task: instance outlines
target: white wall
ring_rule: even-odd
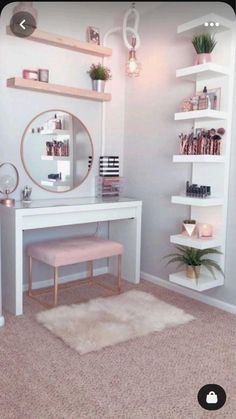
[[[170,199],[171,195],[178,194],[182,180],[183,184],[189,176],[189,165],[178,165],[172,163],[172,155],[178,153],[178,134],[191,128],[191,122],[182,123],[174,122],[173,114],[178,111],[181,99],[189,96],[193,93],[194,83],[179,83],[175,76],[176,68],[184,67],[193,63],[195,54],[192,45],[176,34],[177,26],[185,22],[212,12],[234,20],[234,12],[226,3],[168,2],[162,4],[154,10],[143,15],[141,21],[140,32],[142,43],[137,55],[143,66],[142,75],[126,85],[126,96],[124,166],[124,175],[126,179],[126,191],[128,195],[137,197],[143,200],[142,238],[142,247],[141,270],[156,277],[167,279],[170,272],[174,271],[173,266],[165,267],[166,261],[161,260],[163,256],[169,253],[174,249],[169,242],[170,235],[178,231],[183,219],[188,216],[188,207],[171,204]],[[235,158],[235,138],[233,138],[230,180],[229,214],[226,257],[226,282],[225,286],[208,291],[207,294],[235,304],[236,286],[235,279],[236,263],[233,257],[236,250],[235,238],[236,234],[235,211],[236,207],[235,186],[236,163]]]

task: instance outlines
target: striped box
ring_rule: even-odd
[[[99,175],[103,177],[119,177],[119,156],[100,156],[99,163]]]
[[[90,169],[92,165],[93,159],[93,157],[92,156],[88,156],[88,169]]]

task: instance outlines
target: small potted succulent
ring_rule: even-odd
[[[209,248],[202,250],[189,247],[181,246],[176,246],[176,249],[180,252],[169,254],[163,258],[171,258],[167,264],[179,262],[178,268],[184,265],[186,268],[186,277],[197,281],[200,275],[200,271],[202,266],[203,266],[210,272],[212,276],[216,279],[214,269],[221,273],[224,277],[224,273],[221,268],[217,262],[211,259],[205,257],[206,255],[211,254],[223,254],[216,249]]]
[[[217,43],[215,39],[214,40],[214,36],[207,33],[201,33],[203,34],[198,34],[193,37],[192,42],[193,45],[197,54],[195,65],[202,64],[206,63],[211,61],[211,53],[215,47],[216,43]]]
[[[92,64],[89,69],[88,72],[92,81],[92,89],[97,91],[100,92],[104,92],[105,84],[107,80],[111,79],[111,71],[108,67],[104,66],[100,63],[96,64]]]

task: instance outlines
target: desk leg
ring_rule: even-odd
[[[1,231],[2,247],[2,279],[3,301],[3,308],[8,311],[16,315],[21,315],[23,312],[23,285],[22,270],[23,264],[22,255],[23,251],[22,242],[22,235],[23,233],[18,218],[13,215],[6,217],[4,213],[1,214],[2,220],[1,226],[2,232]]]
[[[136,217],[132,219],[109,221],[109,238],[112,240],[116,240],[124,245],[124,249],[123,259],[122,266],[122,277],[126,280],[133,283],[140,283],[140,259],[141,237],[141,206],[137,208]],[[109,272],[116,275],[116,267],[115,263],[114,258],[109,258]]]

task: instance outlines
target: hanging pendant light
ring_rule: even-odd
[[[136,44],[136,37],[134,36],[132,36],[132,47],[129,52],[129,56],[128,60],[126,64],[126,74],[130,77],[136,77],[140,75],[141,65],[140,61],[139,63],[136,57],[136,52],[135,48]]]

